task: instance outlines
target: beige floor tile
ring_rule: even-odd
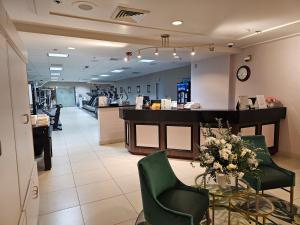
[[[88,153],[78,154],[70,154],[69,157],[71,163],[75,163],[84,162],[90,161],[99,160],[97,156],[94,152],[86,152]]]
[[[75,173],[74,174],[73,173],[76,186],[79,186],[89,184],[91,183],[103,181],[112,179],[112,178],[109,174],[105,168],[101,169],[91,170],[90,171]]]
[[[126,194],[126,196],[135,209],[137,213],[140,213],[142,211],[143,207],[142,203],[141,192],[139,191],[135,192],[134,192]]]
[[[133,219],[137,218],[137,214],[131,205],[126,198],[122,196],[118,196],[113,198],[91,203],[81,206],[82,211],[84,220],[86,225],[113,225]]]
[[[120,195],[122,194],[121,190],[119,188],[113,180],[108,180],[110,181],[106,181],[94,183],[77,187],[78,194],[81,205],[86,203],[100,200]]]
[[[52,146],[53,150],[53,157],[60,156],[66,156],[68,155],[67,148],[68,147],[62,147],[62,148],[54,146]]]
[[[72,170],[74,173],[90,171],[91,170],[103,170],[104,168],[100,160],[94,160],[92,161],[81,162],[75,163],[71,163]]]
[[[135,225],[136,219],[132,220],[130,220],[116,224],[117,225]]]
[[[138,174],[138,170],[136,165],[114,165],[116,166],[106,167],[106,168],[111,175],[112,176],[115,178],[131,175]]]
[[[69,158],[68,155],[63,155],[59,156],[53,156],[52,159],[52,165],[53,167],[58,166],[69,164],[70,164]]]
[[[300,206],[300,198],[298,198],[294,200],[294,204],[298,206],[299,208]]]
[[[73,207],[75,208],[71,208],[48,214],[44,215],[39,217],[39,225],[84,225],[80,207]]]
[[[51,170],[47,171],[39,171],[39,176],[40,174],[44,174],[46,173],[50,176],[59,176],[63,175],[72,174],[71,165],[69,164],[64,164],[66,165],[53,166]]]
[[[40,215],[41,215],[69,208],[74,207],[79,205],[78,197],[77,196],[76,189],[74,188],[70,188],[72,189],[68,189],[52,192],[46,193],[42,193],[40,196]]]
[[[120,177],[115,178],[116,183],[118,184],[121,189],[123,193],[128,193],[133,192],[139,190],[140,190],[140,185],[139,178],[138,174],[133,174],[131,175]]]
[[[39,182],[41,193],[50,192],[66,189],[74,187],[75,185],[73,178],[73,175],[71,174],[59,176],[49,176],[48,174],[44,174],[40,176],[39,177]]]

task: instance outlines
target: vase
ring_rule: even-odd
[[[234,180],[235,180],[233,176],[231,174],[227,174],[217,173],[216,176],[216,181],[218,185],[222,188],[226,188],[228,186],[232,186],[234,184]]]

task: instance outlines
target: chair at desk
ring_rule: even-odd
[[[56,110],[54,115],[50,115],[51,121],[51,125],[53,126],[53,130],[55,131],[60,130],[62,130],[62,125],[59,120],[60,116],[60,111],[62,107],[62,106],[63,105],[59,104],[57,105],[56,106]]]
[[[43,155],[44,161],[45,170],[50,170],[52,166],[51,158],[52,156],[52,143],[51,126],[44,126],[46,125],[41,126],[37,125],[32,125],[33,130],[33,134],[34,148],[35,158],[38,158]]]

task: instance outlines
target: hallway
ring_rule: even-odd
[[[76,108],[62,108],[61,120],[63,124],[63,131],[59,131],[53,132],[53,166],[52,170],[47,172],[41,171],[39,177],[41,194],[40,213],[39,225],[113,225],[117,224],[122,225],[133,225],[136,217],[142,208],[139,187],[139,182],[136,163],[143,156],[137,156],[129,154],[125,148],[123,143],[103,146],[98,145],[98,121],[85,112]],[[171,163],[176,174],[180,179],[188,184],[193,184],[195,176],[204,171],[198,167],[194,168],[190,166],[190,161],[171,159]]]

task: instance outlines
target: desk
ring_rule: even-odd
[[[146,155],[158,150],[167,150],[169,157],[193,159],[197,153],[197,146],[203,144],[203,138],[201,131],[200,123],[208,124],[212,127],[217,127],[216,118],[222,118],[224,124],[227,120],[232,127],[232,132],[236,134],[240,132],[245,135],[265,135],[266,137],[270,153],[274,154],[278,151],[279,141],[280,120],[284,119],[286,115],[286,107],[280,107],[276,108],[259,109],[247,110],[195,110],[145,110],[147,109],[137,110],[134,108],[119,108],[119,117],[124,120],[125,128],[125,144],[127,149],[133,154],[139,154]]]
[[[33,132],[34,149],[35,155],[40,155],[43,151],[44,153],[44,158],[45,170],[51,170],[52,166],[51,158],[52,156],[52,147],[51,130],[51,126],[48,125],[44,126],[34,125],[32,126]]]

